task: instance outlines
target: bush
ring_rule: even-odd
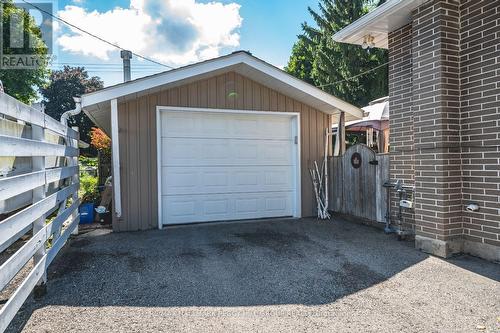
[[[93,167],[97,168],[98,164],[98,159],[94,157],[91,157],[79,156],[79,163],[81,167]]]
[[[79,196],[83,202],[95,202],[99,199],[98,184],[98,178],[94,176],[88,174],[84,174],[80,176],[80,185]]]
[[[111,139],[100,129],[95,127],[91,129],[91,145],[95,148],[102,153],[110,154],[111,144]]]

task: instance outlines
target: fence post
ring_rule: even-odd
[[[34,295],[38,298],[46,294],[46,282],[47,278],[46,269],[44,269],[44,272],[41,278],[38,282],[34,290]],[[32,190],[33,200],[33,204],[45,198],[47,186],[47,182],[45,180],[45,184]],[[45,141],[45,130],[42,126],[32,125],[32,140]],[[45,170],[45,156],[32,157],[32,171],[41,171]],[[42,229],[45,227],[46,216],[44,214],[33,222],[33,236],[37,234]],[[45,242],[37,251],[34,256],[34,266],[43,259],[46,253]]]

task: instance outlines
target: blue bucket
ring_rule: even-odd
[[[92,203],[85,203],[80,205],[79,209],[80,215],[80,224],[88,224],[93,223],[94,219],[94,204]]]

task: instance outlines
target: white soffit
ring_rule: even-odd
[[[284,71],[269,64],[245,52],[236,52],[229,55],[172,70],[120,84],[87,94],[82,96],[82,106],[84,111],[98,126],[102,127],[105,131],[109,129],[109,101],[116,99],[123,100],[133,98],[145,93],[150,93],[161,88],[166,88],[188,83],[232,70],[248,77],[260,83],[307,104],[327,114],[337,114],[341,111],[345,111],[347,119],[362,119],[363,111],[359,108],[350,104],[292,76]]]
[[[388,1],[338,32],[332,38],[337,42],[360,45],[362,45],[365,36],[370,35],[374,37],[375,47],[388,49],[388,33],[398,29],[411,22],[412,11],[429,0],[388,0]]]

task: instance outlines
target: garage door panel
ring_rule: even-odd
[[[162,215],[169,224],[232,220],[237,219],[250,219],[274,217],[287,217],[292,216],[292,201],[295,193],[291,192],[251,193],[247,193],[235,196],[233,194],[215,195],[173,196],[175,197],[162,196]]]
[[[233,165],[293,165],[293,145],[291,141],[272,141],[224,139],[202,139],[180,138],[162,138],[162,145],[163,149],[162,160],[162,166],[187,166],[192,167],[196,166]]]
[[[173,136],[184,135],[196,132],[199,125],[199,119],[191,117],[187,114],[179,113],[171,113],[166,116],[161,117],[162,126],[162,131],[161,136],[164,137],[168,135]]]
[[[169,112],[162,115],[162,129],[161,133],[162,137],[203,138],[232,138],[239,139],[252,138],[257,138],[269,140],[285,140],[289,139],[292,128],[289,116],[278,116],[247,114],[235,114],[202,112]]]
[[[225,193],[262,192],[290,191],[294,190],[293,175],[289,166],[275,166],[262,168],[258,170],[251,166],[244,167],[202,167],[198,168],[174,167],[162,167],[162,187],[164,195],[208,194]]]

